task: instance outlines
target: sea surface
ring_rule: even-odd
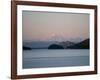
[[[34,49],[32,50],[23,50],[23,67],[24,69],[29,68],[41,68],[56,67],[67,67],[71,66],[69,67],[74,66],[85,66],[89,65],[89,49],[65,49],[59,50],[61,49],[57,50],[59,49],[55,50],[57,49],[53,50],[43,49]]]

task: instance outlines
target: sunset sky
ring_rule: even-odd
[[[65,41],[70,39],[79,38],[84,39],[89,38],[89,14],[85,14],[73,13],[63,13],[57,12],[59,13],[55,12],[39,12],[27,11],[23,11],[22,16],[22,29],[23,41],[58,41],[56,40],[61,41]]]

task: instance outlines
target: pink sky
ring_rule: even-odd
[[[23,29],[23,41],[35,41],[46,40],[44,41],[48,40],[46,41],[51,40],[49,41],[56,40],[60,41],[63,40],[61,41],[65,40],[64,41],[69,39],[72,38],[80,38],[84,39],[89,38],[89,14],[67,13],[62,13],[46,12],[37,12],[27,11],[23,11],[22,21]]]

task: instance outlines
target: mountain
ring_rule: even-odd
[[[23,42],[24,47],[22,48],[25,49],[31,49],[29,48],[34,49],[50,49],[48,48],[53,49],[61,49],[59,48],[64,49],[89,49],[89,39],[85,39],[87,40],[84,40],[80,42],[76,43],[69,41],[64,41],[60,42],[56,41],[39,41],[27,42]]]
[[[61,45],[53,44],[49,46],[48,49],[64,49]]]
[[[30,42],[23,42],[23,45],[28,46],[34,49],[47,49],[49,45],[56,43],[58,42],[55,41],[34,41]]]
[[[59,42],[55,41],[35,41],[31,42],[23,42],[23,45],[26,46],[27,46],[33,49],[48,49],[49,46],[53,44],[56,44],[61,46],[66,49],[67,47],[73,45],[75,43],[68,41]]]
[[[63,42],[59,42],[59,45],[63,46],[65,49],[70,46],[74,45],[76,43],[68,41],[64,42],[63,40]]]
[[[61,42],[58,42],[54,44],[52,44],[47,48],[50,49],[68,49],[66,48],[75,44],[75,43],[68,41],[63,42],[65,41]]]
[[[87,39],[83,41],[71,46],[67,47],[69,49],[89,49],[89,39]]]

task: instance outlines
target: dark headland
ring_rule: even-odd
[[[47,48],[50,49],[89,49],[89,39],[85,39],[87,40],[84,40],[78,43],[74,44],[74,43],[68,46],[66,43],[66,45],[64,44],[60,45],[62,44],[52,44]],[[66,46],[68,47],[63,47]]]
[[[23,50],[31,50],[32,48],[24,46],[23,45]]]

